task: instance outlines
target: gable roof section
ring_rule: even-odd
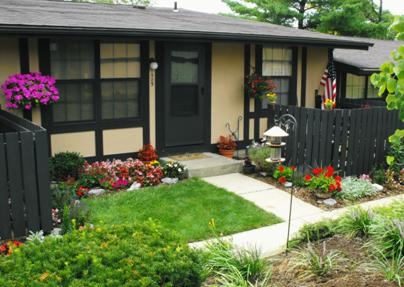
[[[375,44],[366,51],[360,50],[336,49],[334,51],[334,60],[339,63],[350,66],[351,68],[355,69],[359,72],[367,73],[372,72],[379,71],[379,66],[385,62],[390,60],[390,54],[393,50],[398,48],[399,46],[404,45],[404,41],[383,40],[369,39],[364,39]]]
[[[0,0],[0,33],[49,34],[59,34],[121,36],[135,36],[166,39],[170,38],[207,39],[211,40],[218,39],[246,41],[314,45],[360,49],[367,49],[370,44],[366,40],[341,37],[265,23],[211,14],[197,12],[181,9],[177,12],[173,12],[172,9],[148,7],[144,9],[134,8],[128,5],[116,5],[83,3],[43,0]]]

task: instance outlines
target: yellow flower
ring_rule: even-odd
[[[267,99],[270,103],[275,103],[277,99],[277,94],[273,92],[270,92],[265,95]]]
[[[42,281],[46,280],[49,276],[49,273],[48,272],[44,272],[44,273],[40,275],[39,280]]]

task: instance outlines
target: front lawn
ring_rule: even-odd
[[[213,235],[209,223],[213,218],[216,226],[216,231],[225,235],[282,222],[275,215],[268,213],[249,202],[230,192],[207,183],[202,180],[193,178],[170,186],[165,185],[151,188],[146,188],[132,192],[123,192],[95,198],[85,199],[90,208],[92,224],[105,226],[119,224],[127,224],[144,222],[150,218],[157,220],[163,226],[177,232],[184,240],[193,241],[209,238]]]

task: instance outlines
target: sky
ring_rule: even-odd
[[[203,12],[212,13],[227,13],[231,10],[220,0],[176,0],[178,4],[178,8],[181,9],[181,8]],[[388,10],[395,15],[404,15],[404,0],[383,0],[383,9]],[[173,7],[174,0],[152,0],[152,5],[158,7]],[[379,0],[374,0],[375,3],[379,4]]]

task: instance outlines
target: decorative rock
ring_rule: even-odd
[[[260,175],[264,177],[265,177],[269,174],[266,172],[260,172]]]
[[[373,186],[375,192],[381,192],[383,190],[383,186],[382,186],[378,184],[375,183],[371,185]]]
[[[98,196],[106,192],[105,191],[105,190],[101,188],[94,188],[88,191],[88,193],[89,195]]]
[[[289,188],[291,188],[293,186],[292,182],[285,182],[284,185],[284,187]]]
[[[137,182],[134,182],[127,190],[127,191],[131,191],[138,190],[141,186],[141,184]]]
[[[161,182],[167,184],[174,184],[178,182],[178,178],[172,178],[166,177],[162,179]]]
[[[333,206],[338,203],[337,202],[335,199],[331,198],[321,201],[326,205],[329,206]]]

